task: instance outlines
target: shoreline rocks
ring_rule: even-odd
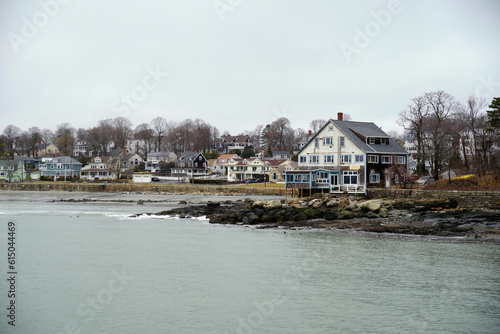
[[[301,228],[338,229],[347,229],[366,232],[421,235],[431,235],[445,237],[464,237],[475,240],[479,239],[500,243],[500,210],[460,208],[456,200],[452,199],[399,199],[395,200],[379,199],[365,200],[347,196],[335,197],[329,195],[317,196],[311,198],[297,199],[261,201],[255,201],[248,199],[241,201],[210,202],[204,205],[187,205],[158,213],[156,215],[173,215],[181,217],[195,217],[206,216],[212,224],[228,224],[253,226],[257,228],[274,228],[297,229]]]

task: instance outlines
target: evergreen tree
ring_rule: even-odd
[[[487,110],[488,120],[488,121],[490,128],[495,129],[500,129],[500,97],[497,97],[492,100],[492,103],[488,107],[492,109],[491,110]]]

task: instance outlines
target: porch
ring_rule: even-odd
[[[341,175],[339,170],[334,170],[319,169],[315,170],[305,170],[285,171],[285,184],[287,189],[296,189],[302,194],[305,189],[312,191],[315,190],[321,190],[321,192],[328,192],[334,194],[347,193],[362,194],[366,193],[365,184],[361,182],[361,178],[357,170],[344,170]]]

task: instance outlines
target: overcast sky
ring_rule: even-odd
[[[339,111],[350,114],[353,120],[374,122],[386,130],[402,130],[396,123],[398,113],[406,107],[410,99],[431,91],[444,90],[462,101],[472,94],[484,95],[490,103],[493,96],[500,96],[500,0],[443,0],[357,1],[343,0],[41,0],[0,0],[0,132],[10,123],[25,130],[32,126],[55,130],[57,123],[68,122],[76,128],[94,126],[102,119],[126,116],[136,125],[161,115],[170,121],[200,118],[233,134],[253,129],[259,124],[267,124],[282,116],[290,119],[293,127],[308,129],[310,120],[335,118]]]

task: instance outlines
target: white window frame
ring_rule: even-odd
[[[324,137],[323,140],[323,145],[325,146],[329,146],[333,145],[333,137]]]
[[[340,147],[345,147],[345,138],[344,136],[340,136]]]
[[[326,164],[334,164],[334,155],[332,154],[328,154],[324,155],[324,161],[322,161]],[[328,161],[329,160],[331,161]]]
[[[355,163],[364,163],[364,155],[362,154],[356,154],[354,159]]]
[[[307,156],[305,155],[300,155],[299,158],[299,163],[307,163]]]
[[[406,157],[404,156],[397,156],[396,159],[396,164],[405,164]]]
[[[381,144],[386,145],[388,143],[387,138],[381,138]]]
[[[315,147],[319,147],[319,138],[315,138]]]
[[[309,158],[309,163],[312,164],[319,164],[319,155],[310,155]],[[316,161],[313,161],[314,160]]]
[[[368,141],[370,145],[374,145],[375,143],[375,138],[371,137],[368,139]]]
[[[391,164],[392,162],[392,156],[388,155],[382,155],[381,159],[381,163],[384,164]],[[389,159],[388,160],[388,161],[385,160]]]
[[[359,176],[358,171],[343,171],[342,178],[343,185],[344,184],[348,185],[351,184],[359,184]],[[355,175],[356,179],[356,183],[351,183],[352,179]],[[349,182],[346,183],[345,180],[346,177],[348,177]]]
[[[352,163],[352,155],[350,154],[342,154],[341,157],[341,163],[350,163],[348,164]]]

